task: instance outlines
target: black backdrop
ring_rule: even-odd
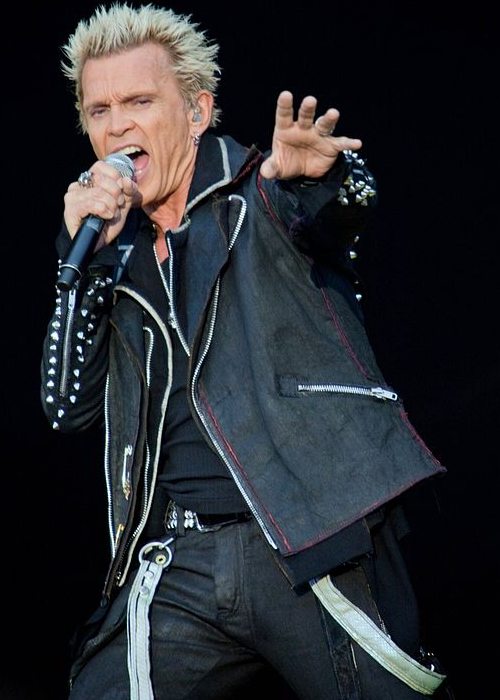
[[[498,193],[495,100],[498,84],[493,17],[476,2],[461,10],[428,3],[393,3],[394,7],[317,1],[240,4],[179,0],[170,7],[193,16],[221,45],[223,130],[245,143],[269,147],[277,92],[288,88],[298,97],[316,94],[321,109],[336,105],[342,113],[338,132],[363,138],[365,155],[378,180],[381,201],[372,232],[361,242],[359,264],[364,283],[363,304],[372,340],[388,379],[404,397],[410,418],[449,473],[432,492],[417,490],[408,500],[409,513],[418,529],[410,539],[409,560],[423,605],[425,629],[454,680],[457,700],[496,697],[491,688],[499,649],[495,641],[499,553],[496,513],[498,487],[499,343],[496,327],[498,233],[497,210]],[[3,296],[3,406],[2,423],[3,480],[0,699],[64,700],[68,642],[72,630],[97,604],[108,553],[104,488],[99,434],[68,437],[52,432],[42,415],[39,399],[39,361],[43,336],[53,302],[56,258],[53,243],[58,228],[66,185],[93,160],[85,138],[77,133],[71,94],[59,70],[60,47],[80,17],[89,15],[95,4],[82,1],[17,4],[3,28],[3,209],[2,245]]]

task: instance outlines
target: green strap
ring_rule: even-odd
[[[129,594],[127,612],[128,668],[131,700],[154,700],[154,694],[151,679],[150,646],[150,623],[149,619],[150,609],[155,592],[163,572],[171,563],[173,554],[170,546],[174,538],[170,537],[166,541],[150,542],[143,547],[139,554],[140,565]]]
[[[324,607],[352,638],[382,666],[416,691],[426,695],[432,695],[447,677],[427,668],[408,655],[393,642],[368,616],[345,597],[333,584],[329,575],[319,579],[314,579],[310,581],[312,589]]]

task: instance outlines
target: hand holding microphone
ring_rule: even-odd
[[[68,253],[60,266],[60,273],[56,285],[60,290],[69,291],[82,276],[94,252],[95,246],[107,220],[102,217],[90,213],[83,221],[73,239]],[[110,165],[123,177],[133,178],[134,170],[133,160],[123,153],[114,153],[105,158],[104,162]],[[85,188],[92,187],[92,175],[91,171],[84,171],[78,179],[78,186]]]

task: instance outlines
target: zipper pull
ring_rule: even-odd
[[[177,325],[175,319],[171,305],[171,304],[170,300],[168,303],[169,308],[168,309],[167,321],[168,323],[172,328],[173,329],[177,329]]]
[[[370,389],[370,394],[376,398],[383,400],[388,400],[397,401],[398,397],[397,393],[384,389],[381,387],[374,387]]]
[[[128,444],[124,449],[122,469],[122,491],[127,501],[130,496],[131,492],[130,469],[129,470],[128,462],[133,450],[132,445]]]

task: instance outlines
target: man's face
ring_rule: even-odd
[[[124,151],[134,159],[136,181],[142,196],[142,206],[161,202],[179,187],[186,169],[193,157],[193,146],[189,128],[189,114],[170,65],[166,51],[158,45],[151,43],[110,56],[87,60],[82,72],[83,117],[92,146],[98,158],[103,159],[112,152]]]

